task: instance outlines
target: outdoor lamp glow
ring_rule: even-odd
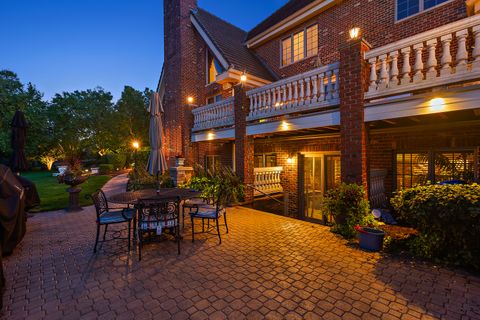
[[[293,157],[289,157],[288,159],[287,157],[287,163],[289,164],[293,164],[293,160],[294,162]]]
[[[359,37],[360,33],[360,28],[358,27],[354,27],[349,30],[349,34],[351,40],[356,39]]]
[[[289,123],[285,121],[282,121],[281,125],[281,129],[284,131],[290,130],[289,129]]]
[[[242,82],[246,82],[247,80],[247,76],[245,73],[241,75],[240,80]]]
[[[194,98],[192,96],[188,96],[187,98],[187,102],[190,104],[192,104],[194,102]]]
[[[431,109],[434,111],[440,111],[444,109],[445,107],[445,99],[441,98],[435,98],[431,100],[430,100],[429,104]]]
[[[140,145],[138,141],[134,141],[132,144],[133,148],[135,149],[139,149]]]

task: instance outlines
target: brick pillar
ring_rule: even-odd
[[[348,41],[339,48],[340,54],[339,88],[340,102],[340,111],[341,119],[340,123],[341,135],[341,167],[342,181],[348,183],[355,183],[363,185],[368,191],[368,171],[367,158],[368,132],[364,120],[364,93],[368,85],[368,69],[364,59],[364,53],[369,50],[369,45],[362,39]]]
[[[251,185],[254,183],[254,142],[253,137],[246,135],[246,118],[249,112],[249,100],[246,95],[247,89],[241,84],[234,86],[235,97],[234,95],[235,134],[235,159],[236,172],[243,180],[244,184]],[[253,200],[253,189],[249,188],[245,188],[245,201],[249,202]]]

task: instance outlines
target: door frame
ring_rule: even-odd
[[[325,224],[324,219],[318,219],[310,218],[305,216],[305,201],[304,197],[305,187],[305,174],[304,170],[305,166],[305,157],[322,157],[321,166],[321,175],[322,179],[321,184],[322,192],[325,192],[325,185],[326,165],[325,161],[327,156],[341,156],[341,151],[316,151],[314,152],[302,152],[298,153],[297,172],[298,187],[297,188],[298,198],[299,218],[306,221],[316,223]]]

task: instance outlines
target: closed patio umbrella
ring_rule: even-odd
[[[164,173],[167,169],[167,163],[162,149],[163,143],[163,127],[161,115],[163,112],[163,108],[160,97],[159,93],[153,93],[151,98],[149,107],[150,117],[149,137],[151,149],[147,167],[147,171],[152,175],[156,175],[158,180],[158,176]]]
[[[13,171],[18,172],[27,170],[27,162],[25,154],[26,135],[27,123],[23,112],[17,109],[11,123],[12,130],[11,145],[13,152],[11,162],[12,167]]]

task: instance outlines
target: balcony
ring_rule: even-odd
[[[271,194],[280,193],[284,191],[281,185],[281,174],[283,171],[283,167],[266,167],[264,168],[254,168],[254,185],[255,189],[254,192],[254,196],[261,196],[267,194]]]
[[[232,126],[234,125],[234,99],[235,98],[231,97],[224,100],[211,104],[199,107],[193,110],[192,112],[194,116],[194,124],[193,131],[196,132],[209,129]]]
[[[480,16],[476,15],[408,38],[403,39],[394,43],[368,51],[365,56],[370,66],[370,83],[368,91],[364,96],[368,99],[400,94],[433,87],[474,80],[480,78]]]
[[[250,112],[247,120],[252,121],[289,114],[317,110],[339,104],[339,80],[338,82],[339,62],[315,69],[289,78],[283,79],[274,83],[248,91],[247,94],[250,100]]]

